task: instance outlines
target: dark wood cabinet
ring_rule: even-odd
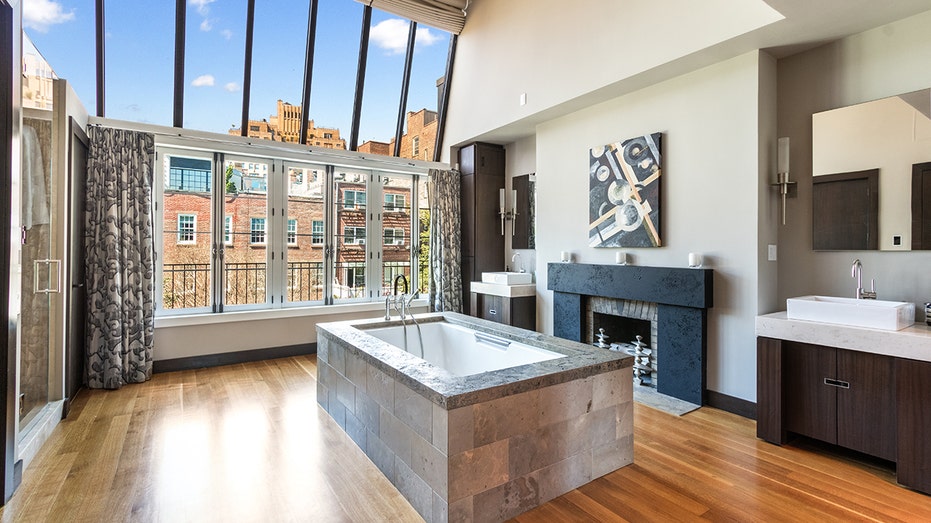
[[[471,315],[511,326],[532,330],[536,330],[536,296],[507,297],[473,292],[471,296]]]
[[[505,149],[498,145],[476,142],[459,149],[459,163],[461,175],[461,212],[462,254],[463,258],[462,269],[464,311],[471,311],[469,287],[470,282],[480,280],[482,272],[504,271],[505,267],[504,245],[504,236],[501,231],[501,221],[498,213],[499,191],[505,187]]]
[[[876,354],[761,337],[757,343],[758,368],[757,375],[757,436],[774,444],[784,444],[789,433],[803,435],[897,463],[898,483],[931,493],[931,451],[925,450],[925,443],[931,436],[931,418],[922,399],[931,396],[931,364]]]
[[[896,394],[898,399],[896,413],[898,460],[897,458],[897,480],[901,484],[922,492],[931,493],[931,447],[927,444],[931,436],[931,414],[927,399],[931,397],[931,363],[904,359],[896,359]]]

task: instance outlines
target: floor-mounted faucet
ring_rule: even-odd
[[[855,295],[857,299],[876,299],[875,284],[874,280],[871,278],[871,290],[869,291],[864,290],[862,286],[862,279],[861,275],[862,271],[862,264],[859,259],[855,259],[852,265],[851,272],[851,276],[857,280],[857,286]]]

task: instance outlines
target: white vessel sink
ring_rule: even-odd
[[[521,273],[517,272],[482,272],[482,282],[509,285],[528,284],[532,283],[532,274],[528,272]]]
[[[787,299],[787,318],[886,330],[900,330],[913,324],[915,316],[915,305],[911,303],[876,300],[820,296],[804,296]]]

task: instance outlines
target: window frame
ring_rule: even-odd
[[[211,161],[212,177],[210,238],[207,245],[229,245],[228,238],[235,244],[235,228],[245,237],[242,224],[236,228],[238,211],[226,213],[230,197],[225,182],[226,165],[251,157],[268,165],[266,216],[244,215],[240,219],[249,218],[249,246],[266,247],[267,278],[260,283],[259,292],[265,292],[265,301],[226,304],[227,276],[223,249],[217,249],[209,259],[212,284],[209,291],[213,297],[207,307],[162,308],[163,284],[156,285],[157,317],[163,317],[245,310],[260,311],[299,307],[376,302],[384,294],[381,252],[388,247],[383,244],[383,211],[373,207],[372,212],[360,212],[363,204],[384,201],[381,174],[411,178],[411,187],[424,187],[423,181],[430,178],[426,167],[413,166],[389,170],[368,170],[352,165],[342,165],[330,158],[294,159],[309,153],[280,157],[280,150],[260,151],[266,155],[248,154],[241,151],[221,152],[224,148],[195,147],[187,141],[184,148],[160,141],[161,135],[156,135],[156,161],[160,174],[154,184],[156,210],[162,205],[168,173],[167,155],[197,158]],[[288,166],[314,167],[324,186],[323,219],[311,220],[311,237],[313,242],[313,222],[317,222],[316,257],[310,258],[312,266],[303,273],[303,281],[291,277],[288,256],[288,219],[285,213],[288,203]],[[365,174],[357,179],[351,175],[347,184],[360,183],[365,189],[345,189],[354,192],[350,197],[353,207],[346,209],[351,222],[349,249],[364,256],[337,259],[330,249],[339,249],[335,228],[338,214],[344,210],[336,192],[335,173],[344,169]],[[334,271],[353,268],[351,288],[345,298],[336,299],[330,292],[336,287]],[[160,210],[157,214],[157,281],[162,282],[162,250],[170,247],[163,244],[164,226],[161,220],[172,216]],[[412,279],[422,269],[413,253],[410,257]],[[400,195],[405,203],[419,201],[415,189],[409,194]],[[309,301],[296,301],[307,297],[308,277],[314,281]],[[292,302],[289,294],[291,287],[302,289]],[[417,230],[416,213],[411,213],[411,231]],[[255,240],[264,239],[263,243],[253,242],[253,219],[256,220]],[[391,228],[398,228],[396,214]],[[325,230],[320,238],[320,221]],[[320,292],[318,285],[323,285],[324,293]]]
[[[298,236],[297,231],[297,218],[288,218],[286,225],[286,244],[290,247],[295,247],[299,245],[297,240]]]
[[[178,213],[176,217],[177,232],[176,245],[196,245],[197,241],[197,215],[193,213]],[[190,230],[186,229],[182,224],[182,218],[190,218]],[[191,240],[183,240],[181,235],[190,235]]]
[[[311,229],[311,246],[323,246],[325,243],[325,220],[312,220]],[[319,224],[319,231],[317,231],[317,224]]]
[[[406,245],[405,240],[406,235],[404,229],[400,227],[385,227],[383,235],[383,245],[390,246],[401,246]],[[388,242],[389,236],[388,231],[391,231],[391,235],[392,241],[391,243]],[[400,237],[398,237],[398,231],[400,231]]]

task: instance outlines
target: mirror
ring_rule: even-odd
[[[512,189],[516,191],[517,196],[515,204],[517,214],[513,222],[513,233],[511,245],[511,249],[535,249],[535,175],[530,174],[517,176],[512,179]]]
[[[891,250],[931,249],[931,178],[931,88],[815,114],[812,118],[813,143],[812,152],[813,187],[830,185],[819,183],[819,177],[845,175],[878,169],[878,228],[878,237],[874,249]],[[853,238],[856,247],[840,247],[820,235],[819,229],[850,230],[850,212],[842,212],[820,224],[813,224],[813,249],[862,249],[859,245],[875,243],[868,238]],[[813,216],[819,215],[817,201],[813,197]],[[924,194],[929,196],[926,204]]]

